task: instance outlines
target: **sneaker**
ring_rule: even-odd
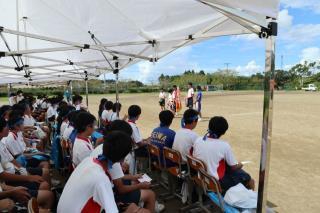
[[[156,213],[160,213],[160,212],[164,211],[165,207],[165,205],[163,204],[158,203],[158,201],[156,201],[155,206],[155,211]]]
[[[28,203],[28,213],[39,213],[39,209],[38,204],[36,198],[33,198],[29,200]]]

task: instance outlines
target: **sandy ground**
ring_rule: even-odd
[[[320,154],[318,153],[320,150],[320,93],[294,92],[276,92],[274,99],[274,110],[273,133],[270,172],[268,192],[268,200],[277,206],[276,209],[279,212],[320,212]],[[196,132],[202,135],[206,132],[209,117],[216,115],[221,115],[227,118],[230,127],[228,132],[223,138],[230,143],[238,160],[248,160],[254,162],[245,166],[245,170],[247,170],[257,182],[258,178],[260,155],[261,126],[262,122],[262,101],[263,95],[259,92],[225,92],[219,93],[213,92],[204,94],[203,107],[203,116],[208,119],[203,119],[196,128]],[[142,115],[138,123],[144,137],[148,137],[153,129],[159,124],[158,117],[159,108],[157,94],[120,94],[120,100],[123,105],[123,109],[121,115],[125,113],[129,105],[134,104],[139,104],[142,108]],[[115,95],[95,95],[89,97],[89,108],[92,113],[96,114],[99,102],[103,96],[114,101]],[[172,127],[175,131],[179,128],[180,118],[174,120]]]

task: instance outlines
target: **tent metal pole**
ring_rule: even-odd
[[[73,84],[71,79],[70,81],[70,92],[71,98],[73,95]]]
[[[260,168],[259,175],[259,186],[258,191],[257,212],[259,213],[266,212],[267,196],[267,192],[269,171],[270,157],[271,147],[272,127],[273,105],[274,80],[275,60],[275,36],[269,36],[266,40],[265,72],[264,89],[264,94],[263,117],[262,131],[261,150]]]
[[[88,93],[88,81],[86,78],[85,82],[86,92],[86,106],[89,107]]]
[[[19,20],[20,19],[19,16],[19,0],[16,0],[16,30],[19,31],[20,31]],[[21,50],[20,49],[20,39],[18,34],[17,36],[17,51]],[[20,66],[20,60],[18,60],[18,66]]]
[[[116,79],[116,85],[115,83],[116,91],[116,103],[119,103],[119,90],[118,86],[119,78],[119,73],[118,71],[115,75]],[[119,116],[119,109],[117,106],[117,112],[116,110],[117,116],[118,118]]]

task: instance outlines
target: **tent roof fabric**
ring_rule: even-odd
[[[29,79],[36,81],[84,79],[86,70],[89,79],[96,78],[104,72],[109,72],[115,69],[117,64],[120,70],[142,60],[157,61],[178,48],[220,36],[254,33],[259,33],[262,27],[266,27],[268,23],[266,17],[277,18],[279,4],[279,0],[270,0],[266,1],[254,0],[163,0],[159,1],[153,0],[67,0],[18,0],[19,16],[19,31],[16,25],[16,1],[8,0],[0,0],[0,26],[4,27],[2,34],[12,50],[7,49],[4,42],[0,40],[0,51],[5,53],[6,57],[0,58],[0,84],[8,83],[27,82],[26,73],[30,75]],[[10,56],[20,54],[24,64],[29,65],[19,72],[13,69],[17,66]],[[19,48],[17,46],[17,35],[19,35]]]

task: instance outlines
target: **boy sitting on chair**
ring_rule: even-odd
[[[207,135],[203,138],[199,138],[194,145],[193,156],[203,161],[207,166],[208,174],[216,178],[220,183],[223,191],[227,191],[230,188],[240,183],[241,183],[248,188],[254,190],[254,180],[242,169],[243,165],[236,160],[229,144],[225,141],[220,139],[221,135],[222,137],[228,129],[228,125],[227,120],[223,117],[216,116],[210,119],[208,130],[209,128]]]

